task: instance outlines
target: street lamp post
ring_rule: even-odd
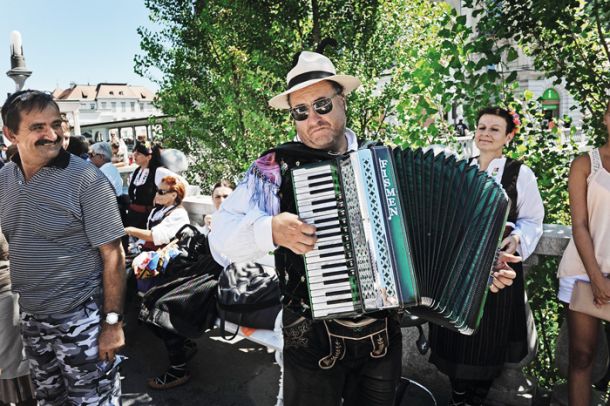
[[[16,91],[19,91],[23,89],[26,80],[32,73],[32,71],[28,70],[26,66],[25,59],[23,55],[23,51],[21,35],[17,30],[10,33],[11,45],[11,69],[6,73],[16,84]]]

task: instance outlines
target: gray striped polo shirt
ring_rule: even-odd
[[[64,313],[71,310],[88,299],[101,286],[103,265],[98,247],[121,237],[124,233],[114,192],[105,175],[93,165],[62,150],[58,156],[26,182],[17,157],[0,170],[0,225],[9,243],[12,289],[20,294],[20,307],[29,313],[42,314]]]

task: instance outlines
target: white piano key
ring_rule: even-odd
[[[322,165],[320,166],[311,167],[305,168],[297,168],[293,169],[292,173],[294,178],[308,177],[314,175],[324,173],[332,173],[333,170],[331,165]]]
[[[313,310],[313,317],[318,318],[325,317],[330,315],[343,313],[355,311],[356,307],[352,302],[352,304],[348,303],[340,303],[331,305],[318,304]]]
[[[325,213],[314,213],[314,215],[304,216],[303,213],[298,214],[300,218],[309,222],[307,223],[318,225],[324,222],[329,221],[337,220],[338,221],[342,219],[338,214],[338,210],[335,210],[335,212]]]
[[[344,273],[341,273],[329,275],[324,275],[316,276],[310,275],[308,276],[308,280],[309,284],[314,284],[321,283],[326,281],[330,281],[340,279],[344,279],[350,277],[354,274],[347,272]]]
[[[326,297],[318,296],[320,297],[312,297],[311,299],[311,303],[314,304],[325,304],[333,300],[344,300],[348,299],[352,300],[354,295],[350,294],[352,293],[346,293],[348,294],[337,295]]]
[[[340,242],[339,244],[333,244],[323,245],[314,250],[307,253],[305,258],[312,258],[317,256],[322,257],[325,255],[345,254],[347,250],[344,243]]]
[[[337,254],[332,256],[326,257],[321,257],[315,256],[307,258],[306,257],[306,262],[309,266],[309,264],[313,265],[319,262],[334,261],[340,262],[341,261],[345,261],[348,259],[345,254],[346,253],[339,253]]]
[[[332,214],[337,218],[341,217],[340,214],[341,214],[338,209],[334,208],[326,210],[318,211],[311,210],[299,212],[299,216],[303,219],[308,219],[313,217],[317,217],[330,215]]]
[[[316,228],[331,227],[339,228],[343,225],[341,221],[337,218],[327,217],[323,218],[314,218],[309,220],[312,220],[311,224],[316,226]]]
[[[307,196],[303,196],[297,197],[296,206],[299,210],[299,212],[307,210],[310,207],[314,207],[319,205],[325,203],[332,201],[338,206],[344,206],[343,202],[337,196],[333,191],[328,191],[323,194],[319,195]]]
[[[331,201],[317,203],[316,205],[310,205],[304,206],[299,209],[299,213],[303,212],[307,212],[315,210],[337,208],[338,206],[337,202],[338,201],[335,200]]]
[[[313,185],[310,185],[297,190],[296,195],[297,197],[306,195],[311,196],[323,193],[318,191],[322,190],[329,189],[334,191],[336,188],[333,182],[329,181],[330,182],[319,183],[313,182]]]
[[[352,271],[354,269],[344,264],[339,264],[338,266],[334,268],[314,269],[307,269],[307,273],[310,278],[316,277],[320,277],[325,274],[333,273],[338,272],[343,272],[347,273]]]
[[[301,177],[293,179],[293,184],[296,190],[300,191],[303,187],[305,188],[313,183],[324,182],[329,182],[333,183],[335,178],[330,172],[326,176],[322,176],[314,179],[305,178]]]
[[[307,264],[307,270],[309,271],[322,270],[326,269],[330,270],[331,269],[335,269],[344,266],[348,266],[349,268],[348,261],[340,261],[332,260],[330,261],[320,261],[313,264]]]
[[[347,281],[328,281],[328,283],[321,283],[309,284],[310,292],[311,296],[318,292],[323,292],[343,290],[347,290],[352,288],[351,282]]]

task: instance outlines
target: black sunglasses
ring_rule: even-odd
[[[162,195],[162,196],[175,191],[171,190],[164,190],[158,189],[157,192],[157,194]]]
[[[317,100],[310,104],[312,108],[318,115],[323,115],[327,114],[331,112],[333,108],[333,104],[332,99],[340,93],[336,93],[330,97],[324,97]],[[307,119],[309,115],[309,105],[305,104],[300,104],[290,109],[290,113],[292,117],[295,121],[302,121]]]

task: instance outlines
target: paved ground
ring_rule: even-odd
[[[189,364],[193,376],[190,382],[181,387],[166,391],[157,391],[149,389],[145,382],[147,377],[154,376],[163,372],[167,365],[167,356],[161,342],[144,326],[136,322],[135,310],[130,312],[126,329],[127,344],[123,353],[129,357],[122,370],[124,377],[122,385],[124,406],[142,405],[205,406],[275,406],[280,372],[273,353],[261,346],[244,339],[228,342],[222,339],[217,330],[212,332],[197,340],[199,351]],[[417,329],[403,329],[405,348],[403,355],[403,374],[418,381],[431,389],[440,405],[446,404],[448,395],[448,383],[426,359],[417,352],[414,343],[417,337]],[[402,405],[417,406],[428,406],[421,399],[422,392],[412,385],[407,390],[407,396]]]
[[[146,378],[160,374],[167,368],[167,355],[161,341],[135,320],[134,312],[128,315],[128,323],[126,330],[127,345],[123,353],[129,357],[122,370],[124,377],[122,382],[123,402],[124,406],[147,405],[197,406],[270,406],[275,404],[279,386],[279,368],[275,361],[274,354],[262,346],[237,338],[231,342],[224,341],[216,331],[197,340],[199,351],[189,364],[192,375],[191,381],[183,386],[166,391],[155,391],[146,386]]]

